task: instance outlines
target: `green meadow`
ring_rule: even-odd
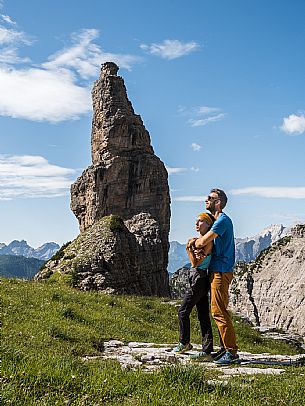
[[[43,283],[0,278],[1,292],[2,325],[1,332],[2,385],[1,404],[6,405],[156,405],[248,405],[305,405],[304,387],[305,367],[289,366],[284,374],[273,376],[247,376],[230,378],[227,385],[213,385],[210,381],[217,378],[221,371],[208,369],[199,363],[189,366],[169,366],[153,373],[149,373],[138,370],[122,370],[118,362],[97,360],[88,362],[81,360],[84,355],[101,355],[104,342],[110,339],[117,339],[125,342],[138,341],[176,344],[178,335],[177,309],[161,298],[107,295],[96,292],[81,292],[70,287],[55,278]],[[280,341],[267,340],[240,319],[234,317],[234,321],[240,349],[254,353],[267,352],[273,354],[296,354],[298,350]],[[194,311],[192,318],[192,342],[200,343],[199,325]]]

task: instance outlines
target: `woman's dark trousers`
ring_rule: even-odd
[[[194,306],[196,305],[198,317],[200,324],[202,336],[202,351],[203,351],[209,354],[213,351],[213,338],[210,318],[208,293],[210,289],[209,277],[206,270],[201,269],[191,268],[189,278],[190,287],[186,292],[182,304],[179,309],[178,316],[179,314],[180,337],[179,341],[184,345],[190,342],[190,314]]]

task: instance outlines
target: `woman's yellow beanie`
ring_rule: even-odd
[[[203,212],[198,215],[198,218],[202,219],[201,220],[206,222],[207,224],[212,225],[214,222],[215,221],[212,215],[210,215],[207,213]]]

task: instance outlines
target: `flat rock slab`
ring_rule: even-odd
[[[274,368],[258,368],[252,367],[254,368],[239,366],[241,367],[231,368],[233,367],[227,368],[222,368],[222,371],[224,375],[234,376],[243,375],[263,374],[266,375],[278,375],[286,371],[284,370],[286,369]]]
[[[183,354],[175,354],[172,350],[175,344],[161,344],[138,342],[132,342],[126,343],[116,340],[111,340],[104,343],[104,351],[101,356],[87,357],[82,358],[86,361],[102,359],[113,359],[118,361],[123,369],[135,369],[140,368],[148,372],[152,372],[167,365],[185,365],[194,364],[221,371],[227,377],[240,375],[265,374],[271,374],[271,375],[284,373],[286,369],[274,368],[265,368],[251,367],[252,364],[283,366],[292,365],[302,361],[304,362],[304,355],[300,354],[291,356],[285,355],[273,355],[266,353],[258,354],[254,354],[247,352],[239,352],[240,360],[240,364],[232,366],[219,366],[211,362],[194,362],[189,356],[201,350],[201,346],[195,344],[193,350]]]

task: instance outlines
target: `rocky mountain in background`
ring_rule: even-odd
[[[242,238],[235,238],[236,258],[236,262],[242,261],[247,262],[251,262],[258,256],[260,252],[267,248],[272,244],[287,235],[289,235],[291,229],[283,226],[282,224],[276,225],[271,225],[263,230],[255,236],[241,239]]]
[[[255,325],[260,326],[268,326],[300,334],[305,339],[305,224],[294,226],[290,231],[290,236],[284,237],[273,244],[259,255],[256,260],[248,264],[244,263],[237,264],[234,279],[231,286],[230,293],[230,305],[233,311],[237,312],[246,317]]]
[[[172,274],[182,267],[189,261],[188,256],[186,250],[186,245],[180,243],[176,241],[171,241],[170,243],[169,254],[169,258],[168,265],[167,269],[169,274]]]
[[[73,275],[73,279],[76,285],[83,289],[94,289],[124,293],[165,296],[169,294],[168,274],[166,270],[168,261],[170,213],[170,202],[167,171],[162,161],[155,155],[150,142],[150,136],[144,125],[140,116],[135,114],[131,103],[128,99],[123,79],[117,75],[118,67],[113,63],[105,63],[102,67],[100,78],[95,82],[92,93],[93,101],[93,116],[91,141],[92,165],[86,169],[71,187],[71,208],[79,222],[81,234],[73,243],[64,250],[60,258],[47,264],[45,270],[37,276],[37,280],[46,277],[56,272]]]
[[[28,279],[32,279],[39,269],[43,266],[44,263],[45,262],[35,258],[26,258],[22,256],[14,255],[0,255],[0,276],[3,277],[9,278]]]
[[[51,258],[58,250],[60,248],[58,244],[51,242],[46,243],[36,249],[29,246],[25,240],[17,241],[19,240],[15,240],[8,244],[0,243],[0,255],[18,256],[22,256],[28,258],[35,258],[40,260],[45,261]]]

